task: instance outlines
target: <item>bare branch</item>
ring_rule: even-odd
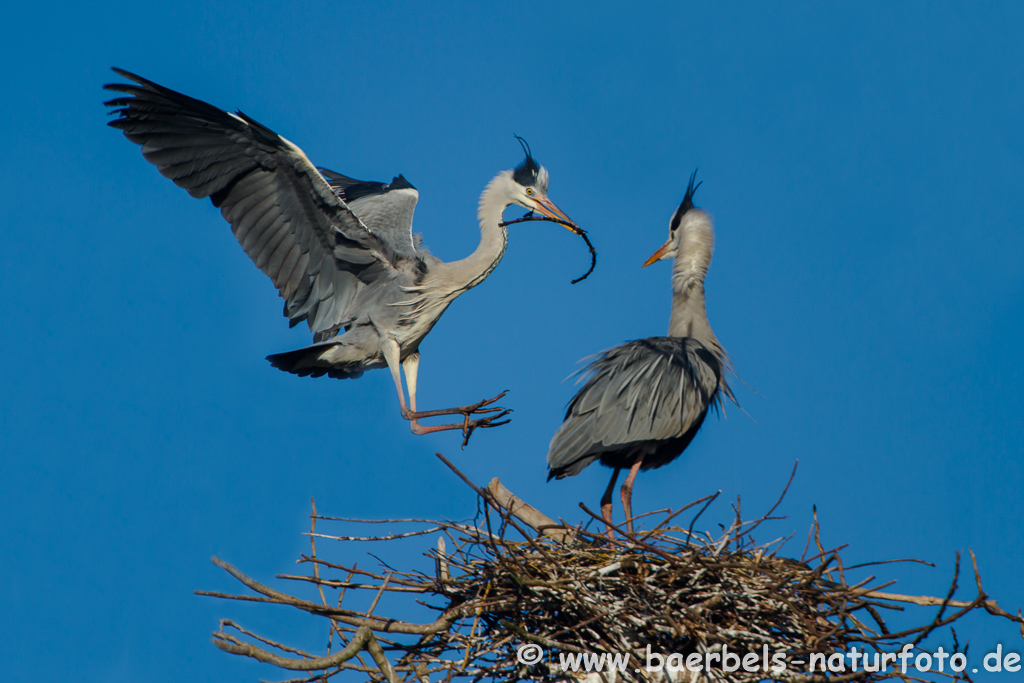
[[[309,659],[294,659],[277,655],[221,631],[213,632],[213,642],[218,648],[232,654],[243,655],[287,670],[300,671],[318,671],[333,668],[354,657],[365,647],[372,635],[370,629],[363,627],[356,634],[348,645],[343,649],[328,656]]]
[[[550,537],[559,542],[563,542],[572,536],[572,531],[564,526],[559,524],[513,494],[500,482],[498,478],[493,478],[486,489],[498,505],[542,535]]]

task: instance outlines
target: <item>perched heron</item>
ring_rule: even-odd
[[[479,403],[442,410],[418,411],[416,395],[420,343],[455,298],[483,281],[497,265],[506,250],[508,234],[502,222],[505,209],[514,203],[582,233],[547,196],[549,176],[520,137],[527,158],[513,170],[502,171],[487,185],[479,200],[480,245],[468,257],[448,264],[429,254],[410,230],[418,192],[401,174],[388,184],[361,181],[315,167],[299,147],[242,113],[232,114],[123,70],[113,70],[133,83],[108,84],[104,88],[124,94],[107,102],[117,117],[108,123],[141,147],[144,157],[195,198],[209,197],[225,219],[248,256],[269,276],[285,301],[284,314],[293,326],[305,320],[315,339],[311,346],[267,357],[275,367],[301,376],[354,378],[371,369],[389,367],[397,391],[402,414],[416,434],[461,428],[466,438],[477,427],[496,426],[507,411],[488,406],[505,394]],[[429,426],[418,423],[422,417],[463,414],[463,422]],[[410,398],[406,403],[401,377],[403,370]]]
[[[723,393],[736,402],[725,378],[725,371],[732,368],[726,352],[712,331],[705,310],[704,280],[712,257],[714,233],[710,216],[693,205],[696,170],[690,180],[684,199],[671,218],[668,240],[642,265],[674,257],[672,280],[673,297],[668,336],[630,341],[600,353],[583,371],[588,379],[569,404],[564,421],[552,439],[547,459],[550,479],[576,475],[596,459],[614,470],[601,502],[601,512],[611,535],[612,528],[612,491],[622,468],[630,470],[620,492],[629,533],[633,532],[631,504],[632,487],[637,471],[658,468],[677,458],[693,440],[712,404],[720,406]]]

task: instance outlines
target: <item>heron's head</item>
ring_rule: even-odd
[[[536,162],[531,153],[529,146],[523,138],[516,136],[524,150],[526,156],[523,162],[509,173],[509,182],[510,202],[518,205],[560,223],[567,223],[573,226],[577,225],[548,197],[549,174],[547,170]]]
[[[701,214],[702,219],[708,215],[696,209],[693,202],[693,196],[702,182],[695,183],[696,169],[692,174],[683,200],[674,213],[670,222],[669,236],[665,243],[649,258],[643,263],[643,268],[657,261],[675,258],[678,252],[680,243],[680,233],[690,221],[685,219],[696,217],[694,213]]]

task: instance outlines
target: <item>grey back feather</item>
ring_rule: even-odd
[[[552,439],[547,461],[552,475],[559,478],[576,474],[602,454],[618,450],[642,449],[647,442],[663,442],[684,437],[695,426],[699,426],[716,397],[722,370],[721,365],[713,353],[694,338],[654,337],[627,342],[601,353],[584,369],[585,383],[569,404],[564,421]],[[644,464],[655,468],[665,463],[653,460]]]
[[[411,232],[415,208],[418,201],[418,190],[401,175],[393,179],[391,183],[358,180],[324,168],[319,168],[322,174],[337,194],[369,230],[401,252],[415,253],[422,244],[422,237]]]

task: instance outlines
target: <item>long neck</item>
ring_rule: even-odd
[[[501,260],[506,250],[508,237],[507,229],[501,225],[504,210],[509,206],[507,184],[510,180],[507,176],[509,172],[503,172],[492,180],[481,195],[478,210],[478,217],[481,235],[480,243],[473,253],[463,259],[445,264],[441,266],[452,289],[456,292],[466,291],[483,281],[493,270]]]
[[[728,364],[727,354],[715,335],[708,320],[705,305],[704,281],[711,259],[714,242],[714,234],[710,218],[705,212],[693,208],[684,217],[677,231],[677,254],[674,261],[672,279],[673,299],[668,335],[675,337],[691,337],[702,343],[714,353],[724,365]]]

